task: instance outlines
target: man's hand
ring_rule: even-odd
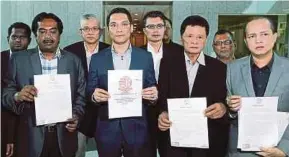
[[[286,154],[282,151],[279,149],[275,147],[272,147],[268,148],[261,148],[261,152],[255,153],[259,155],[260,155],[264,157],[286,157]]]
[[[74,132],[77,128],[78,122],[78,118],[76,116],[72,116],[74,117],[67,120],[68,122],[65,127],[66,127],[66,129],[70,132]]]
[[[10,144],[12,143],[6,145],[6,157],[9,157],[13,156],[14,148],[14,144]]]
[[[18,94],[14,97],[16,98],[14,98],[16,102],[20,102],[25,101],[32,102],[34,101],[34,97],[37,96],[37,88],[36,90],[35,86],[31,85],[26,85],[26,87],[25,85],[19,93],[18,91]]]
[[[158,122],[158,126],[161,131],[165,131],[169,129],[172,123],[169,121],[168,113],[167,112],[163,112],[159,115]]]
[[[93,94],[93,96],[96,102],[104,102],[108,101],[108,100],[110,97],[109,93],[106,91],[102,89],[98,88],[96,88]]]
[[[224,104],[222,103],[215,103],[209,106],[209,107],[205,109],[205,116],[211,119],[218,119],[222,117],[223,117],[226,112],[226,108]]]
[[[154,101],[158,99],[158,92],[156,87],[154,85],[153,87],[149,87],[142,90],[142,95],[143,99],[150,100],[150,101]]]
[[[235,95],[231,95],[233,96],[229,96],[225,99],[227,99],[227,103],[229,107],[230,110],[234,112],[240,111],[239,110],[241,106],[241,96]]]

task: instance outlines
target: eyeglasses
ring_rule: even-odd
[[[129,28],[130,24],[130,22],[124,22],[120,24],[120,25],[114,22],[113,22],[109,24],[109,28],[111,29],[115,29],[120,27],[121,29],[125,29]]]
[[[156,29],[154,28],[160,29],[164,28],[164,26],[166,25],[162,24],[153,25],[155,24],[151,24],[144,26],[148,29]]]
[[[224,41],[220,40],[219,41],[215,41],[214,44],[216,46],[221,46],[222,44],[227,45],[233,44],[232,43],[232,41],[230,40],[222,40]]]
[[[88,27],[83,27],[85,28],[81,28],[80,30],[86,33],[91,32],[89,31],[93,32],[97,32],[101,29],[98,27],[94,27],[90,28]]]
[[[11,38],[13,40],[17,40],[17,39],[21,40],[28,39],[28,37],[26,36],[20,36],[12,35]]]

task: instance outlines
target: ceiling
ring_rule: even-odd
[[[160,11],[164,13],[168,18],[170,18],[171,4],[173,2],[157,1],[159,2],[140,1],[129,2],[125,2],[107,1],[109,2],[104,2],[105,17],[107,17],[107,16],[111,10],[117,7],[121,7],[125,8],[131,13],[133,21],[134,26],[134,30],[135,32],[142,31],[142,28],[143,24],[142,20],[145,14],[150,11]]]

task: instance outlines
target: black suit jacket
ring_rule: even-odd
[[[98,107],[93,104],[89,103],[85,106],[85,114],[82,121],[80,123],[79,131],[83,133],[85,135],[89,137],[94,137],[94,135],[96,127],[97,108]],[[81,60],[85,73],[85,78],[87,78],[88,74],[88,69],[87,64],[86,53],[83,40],[70,45],[69,45],[63,49],[66,50],[78,56]],[[104,49],[111,46],[102,42],[99,42],[99,52]]]
[[[16,124],[18,119],[17,115],[3,107],[2,102],[1,104],[1,138],[2,136],[1,142],[2,156],[5,156],[6,148],[6,144],[11,143],[15,143],[16,129]],[[9,63],[10,57],[10,51],[8,50],[1,52],[1,88],[2,89],[7,86],[5,79],[7,76]],[[2,95],[3,90],[1,90],[1,97]]]
[[[226,87],[226,65],[215,59],[205,55],[205,66],[199,65],[198,71],[195,80],[191,95],[189,92],[189,87],[186,69],[185,58],[184,53],[176,53],[174,56],[161,59],[160,72],[158,88],[159,92],[159,99],[158,104],[160,108],[160,112],[167,111],[167,98],[177,98],[200,97],[207,97],[207,107],[215,103],[220,102],[225,104],[225,100],[227,92]],[[228,139],[229,124],[227,114],[221,118],[216,120],[208,119],[208,124],[209,142],[210,148],[208,152],[209,156],[206,157],[225,157],[227,149]],[[167,130],[165,137],[170,137]],[[169,142],[169,140],[164,140],[165,142]],[[183,50],[180,52],[184,52]]]
[[[174,54],[175,53],[179,53],[183,50],[182,46],[181,46],[177,44],[176,45],[174,44],[169,44],[163,43],[163,57],[167,57]],[[147,45],[145,45],[140,48],[147,50]]]

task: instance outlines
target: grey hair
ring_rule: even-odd
[[[80,21],[80,25],[83,20],[96,19],[99,23],[99,21],[96,15],[94,14],[85,14],[81,16]]]

